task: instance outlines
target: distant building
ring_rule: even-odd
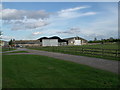
[[[10,44],[6,41],[0,40],[0,46],[8,46]]]
[[[67,38],[63,39],[68,41],[68,45],[86,45],[87,44],[87,40],[80,37],[73,37],[69,38]]]
[[[67,45],[67,41],[60,38],[56,36],[52,37],[49,37],[51,38],[45,37],[43,37],[37,40],[41,40],[40,41],[42,44],[42,46],[56,46]]]
[[[38,40],[15,40],[14,42],[15,46],[19,45],[20,46],[26,47],[27,46],[41,46],[41,42]]]
[[[29,46],[59,46],[74,45],[83,45],[87,44],[87,40],[84,39],[79,37],[74,37],[63,39],[60,38],[56,36],[52,37],[47,38],[49,37],[44,37],[40,38],[37,40],[15,40],[14,43],[15,45],[24,46],[22,47]]]

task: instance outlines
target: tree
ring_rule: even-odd
[[[101,39],[101,44],[104,44],[105,40],[106,39]]]
[[[12,38],[9,42],[9,45],[12,46],[13,45],[13,41]]]
[[[1,38],[2,34],[2,31],[0,31],[0,39],[2,39],[2,36]]]
[[[97,38],[95,36],[94,41],[97,41]]]
[[[1,37],[2,33],[0,30],[0,35]]]
[[[111,37],[108,39],[112,40],[115,38]]]

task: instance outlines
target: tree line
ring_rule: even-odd
[[[88,41],[88,43],[108,43],[112,42],[110,43],[116,42],[120,42],[120,39],[115,39],[111,37],[109,39],[105,39],[97,40],[97,38],[96,38],[93,40]]]

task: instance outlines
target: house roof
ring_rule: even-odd
[[[35,42],[39,40],[37,40],[15,40],[15,42]]]
[[[65,40],[75,39],[73,38],[78,39],[79,39],[87,41],[87,40],[83,38],[76,36],[78,37],[73,37],[63,39]]]
[[[17,40],[13,41],[17,44],[20,43],[32,43],[41,42],[38,40]]]
[[[0,42],[3,42],[8,43],[8,41],[0,40]]]
[[[64,40],[57,36],[55,36],[51,37],[47,38],[49,37],[44,37],[37,39],[41,41],[39,42],[42,42],[42,39],[58,39],[58,42],[66,42],[68,41]]]

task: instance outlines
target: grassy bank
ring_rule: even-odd
[[[113,73],[101,70],[86,66],[87,65],[82,65],[71,62],[61,60],[48,57],[44,56],[30,55],[3,55],[3,88],[115,88],[120,86],[119,84],[118,75],[117,75]]]

